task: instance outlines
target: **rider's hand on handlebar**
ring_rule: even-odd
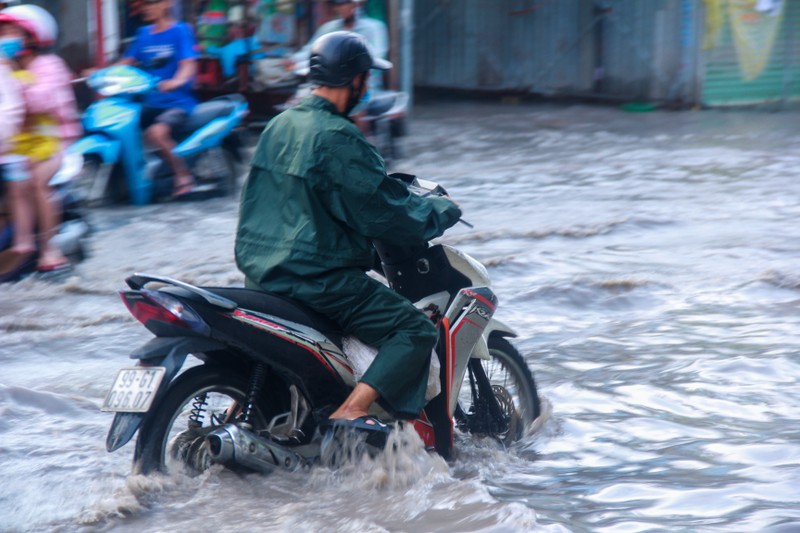
[[[440,197],[445,198],[454,204],[460,209],[461,209],[459,202],[458,202],[451,197],[447,194],[444,194]],[[462,223],[471,229],[475,227],[470,223],[460,218],[459,218],[458,222]]]

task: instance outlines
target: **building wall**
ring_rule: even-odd
[[[58,53],[68,64],[73,70],[77,71],[90,65],[92,60],[92,54],[88,22],[90,15],[89,0],[29,0],[25,3],[35,4],[49,11],[56,19],[59,25],[59,36],[57,46]]]
[[[711,106],[720,106],[795,101],[800,100],[800,0],[784,0],[783,10],[780,14],[760,13],[752,9],[752,4],[741,5],[739,9],[731,9],[729,4],[721,4],[722,9],[718,14],[718,28],[710,30],[704,52],[704,75],[702,85],[702,103]],[[738,38],[734,36],[735,30],[739,32]]]
[[[601,71],[593,90],[599,94],[615,98],[688,103],[692,99],[696,58],[696,10],[694,1],[680,0],[620,0],[604,3],[611,9],[596,23],[602,36],[599,40],[602,49],[595,52],[599,59]]]
[[[416,87],[473,91],[514,92],[555,96],[593,96],[619,99],[670,100],[684,101],[691,98],[695,76],[695,0],[609,0],[592,2],[584,0],[429,0],[416,3],[415,22],[414,78]]]

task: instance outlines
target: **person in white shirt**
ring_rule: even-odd
[[[386,59],[388,54],[389,42],[387,27],[382,21],[364,16],[360,16],[359,11],[362,0],[328,0],[328,4],[335,7],[338,17],[320,26],[306,45],[290,57],[295,64],[302,64],[308,61],[311,47],[316,40],[323,35],[337,31],[350,31],[360,34],[365,38],[372,57]],[[382,89],[382,72],[373,72],[370,81],[371,89],[376,90]]]

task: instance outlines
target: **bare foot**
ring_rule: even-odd
[[[366,410],[337,410],[329,416],[329,419],[353,420],[369,414]]]
[[[345,400],[329,417],[331,419],[336,419],[353,420],[360,417],[368,415],[368,411],[373,402],[377,400],[379,395],[376,390],[369,385],[363,382],[359,382],[350,394]]]
[[[192,175],[185,175],[183,176],[176,176],[172,196],[172,198],[175,198],[191,193],[195,186],[195,181]]]
[[[48,243],[45,247],[45,251],[41,255],[37,264],[37,270],[44,271],[51,271],[63,268],[69,265],[69,261],[61,252],[58,248],[53,245]]]

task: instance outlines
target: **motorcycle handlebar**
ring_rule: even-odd
[[[421,179],[413,175],[402,173],[392,173],[390,176],[405,183],[411,191],[420,196],[425,197],[433,195],[449,197],[446,189],[439,184],[428,180]],[[458,222],[463,224],[472,230],[474,226],[463,219],[459,218]]]

